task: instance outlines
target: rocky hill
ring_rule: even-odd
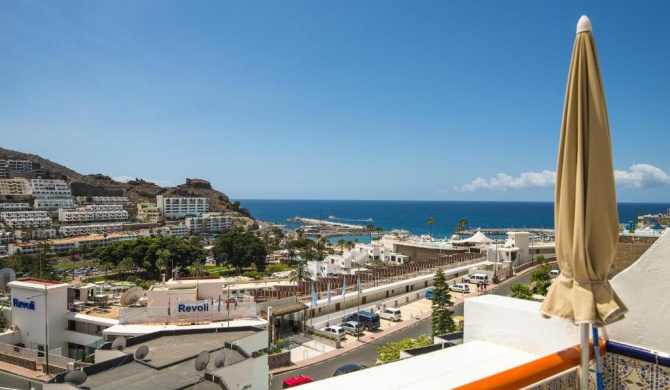
[[[156,195],[194,197],[209,197],[211,211],[220,212],[233,212],[229,198],[223,193],[213,189],[208,181],[200,179],[186,179],[186,183],[173,187],[161,187],[153,183],[138,179],[124,183],[115,181],[111,177],[100,174],[94,174],[84,175],[66,167],[39,156],[0,148],[0,159],[23,159],[32,161],[34,172],[30,174],[20,174],[20,176],[29,178],[60,179],[65,180],[70,186],[73,196],[126,196],[133,205],[143,201],[156,202]],[[245,216],[238,213],[241,218]]]

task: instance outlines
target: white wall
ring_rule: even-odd
[[[475,340],[485,341],[540,356],[544,356],[575,345],[579,344],[579,327],[566,320],[552,318],[548,319],[542,317],[539,310],[541,304],[536,302],[494,295],[483,295],[465,300],[464,312],[465,318],[464,343]]]
[[[46,332],[45,319],[45,298],[43,285],[18,281],[10,282],[12,300],[16,298],[23,302],[34,302],[35,310],[25,308],[13,307],[13,324],[19,327],[22,342],[29,348],[37,349],[35,344],[44,345]],[[49,338],[48,343],[50,351],[60,347],[67,350],[63,336],[67,323],[64,316],[67,311],[67,284],[60,284],[48,286],[48,301],[47,319]],[[31,299],[26,297],[33,296]]]
[[[670,353],[670,334],[667,330],[667,326],[670,322],[670,302],[667,298],[667,288],[670,275],[670,234],[666,233],[659,238],[635,263],[612,279],[611,285],[629,310],[624,319],[607,327],[610,339],[619,342],[664,353]]]

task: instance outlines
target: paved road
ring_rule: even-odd
[[[420,321],[412,326],[403,329],[363,346],[349,352],[298,370],[286,372],[276,375],[272,378],[270,390],[281,389],[282,382],[285,378],[300,374],[309,376],[317,380],[332,377],[335,370],[343,364],[352,363],[365,365],[369,367],[374,366],[377,359],[377,350],[380,346],[390,342],[396,342],[408,338],[416,338],[422,335],[431,333],[431,323],[430,318]],[[530,271],[518,277],[500,284],[496,289],[489,293],[503,296],[509,295],[511,285],[518,283],[529,284]],[[463,304],[459,304],[453,308],[455,315],[463,315]]]
[[[0,372],[0,390],[6,390],[10,389],[23,390],[33,389],[40,390],[42,389],[42,385],[40,382],[32,381],[3,372]]]

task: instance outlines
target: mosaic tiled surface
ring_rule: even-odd
[[[647,390],[670,390],[670,368],[610,353],[603,356],[603,380],[605,389],[622,390],[642,389]],[[595,370],[592,363],[591,370],[592,375],[591,388],[596,389],[595,384]]]
[[[670,390],[670,368],[614,354],[608,353],[603,356],[603,386],[605,390]],[[579,385],[579,369],[529,388],[529,390],[542,390],[577,389]],[[595,364],[591,360],[589,390],[597,390]]]

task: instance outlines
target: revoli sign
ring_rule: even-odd
[[[12,306],[17,308],[21,308],[35,311],[35,302],[33,301],[22,301],[17,298],[13,298],[12,301]]]

